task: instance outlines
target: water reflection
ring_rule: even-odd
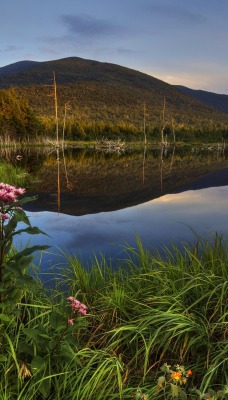
[[[49,211],[60,212],[73,215],[82,215],[105,211],[111,211],[134,206],[180,189],[184,186],[191,184],[200,178],[228,166],[227,152],[217,147],[211,149],[193,148],[189,146],[181,147],[165,147],[152,148],[146,147],[136,150],[130,148],[121,153],[108,153],[96,151],[92,148],[42,148],[36,149],[26,148],[20,150],[21,159],[17,160],[18,149],[1,155],[1,159],[6,159],[14,165],[20,165],[27,173],[26,187],[29,195],[38,194],[39,200],[29,206],[31,211]],[[212,184],[209,182],[208,187]]]
[[[73,216],[61,214],[57,217],[55,212],[28,212],[33,225],[37,225],[51,236],[49,237],[39,237],[39,243],[52,245],[54,253],[58,252],[57,247],[77,255],[84,263],[88,263],[93,257],[95,252],[98,257],[102,252],[107,257],[116,261],[126,257],[124,248],[126,244],[136,246],[136,236],[139,235],[144,245],[152,250],[154,248],[160,249],[164,246],[170,247],[172,243],[179,244],[187,241],[191,243],[194,238],[192,229],[198,234],[207,237],[216,233],[228,235],[227,210],[228,186],[211,188],[194,191],[187,191],[183,193],[166,195],[143,204],[112,212],[104,212],[80,216]],[[55,255],[46,255],[43,264],[44,270],[56,263]]]
[[[28,195],[38,194],[38,200],[25,206],[32,223],[50,235],[31,239],[38,244],[51,244],[53,253],[58,252],[57,248],[74,253],[85,262],[93,258],[94,252],[98,257],[102,252],[108,258],[116,260],[126,257],[124,249],[126,243],[135,247],[137,234],[146,247],[160,248],[165,245],[169,247],[171,243],[179,244],[184,241],[193,241],[192,229],[201,235],[210,235],[216,233],[228,235],[227,211],[228,177],[228,154],[225,148],[215,146],[210,148],[174,147],[151,148],[147,146],[137,150],[129,148],[120,153],[109,153],[97,151],[92,148],[44,148],[34,149],[30,148],[20,149],[21,158],[17,160],[18,150],[2,149],[1,160],[24,168],[28,178],[26,182]],[[45,254],[41,267],[45,270],[57,262],[55,254]],[[22,237],[23,245],[28,238]]]

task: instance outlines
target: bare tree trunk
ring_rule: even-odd
[[[58,126],[58,112],[57,95],[57,90],[56,83],[55,72],[53,71],[54,87],[54,93],[55,109],[56,125],[56,143],[57,147],[59,145],[59,141]]]
[[[174,144],[176,140],[175,133],[175,121],[173,117],[171,121],[172,128],[173,138],[173,139]]]
[[[161,138],[161,142],[163,146],[164,143],[164,137],[165,121],[165,116],[166,100],[164,95],[163,103],[163,107],[162,120]]]
[[[145,101],[144,103],[144,121],[143,125],[144,133],[144,144],[146,147],[147,142],[146,131],[146,110]]]

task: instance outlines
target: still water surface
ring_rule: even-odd
[[[38,194],[38,200],[28,205],[27,210],[31,223],[46,232],[49,236],[40,235],[32,239],[35,244],[47,244],[51,246],[51,251],[42,257],[42,271],[48,271],[50,267],[60,261],[56,256],[60,248],[75,255],[88,266],[95,253],[99,259],[102,253],[115,264],[117,260],[126,258],[125,245],[136,246],[136,237],[139,236],[144,246],[151,249],[160,249],[165,246],[169,247],[173,244],[180,245],[186,242],[194,242],[195,238],[193,231],[200,235],[208,238],[217,233],[228,237],[228,219],[227,215],[228,197],[228,153],[217,146],[207,149],[189,147],[184,148],[152,149],[135,150],[129,149],[120,154],[95,151],[91,149],[83,149],[73,148],[58,152],[52,149],[28,150],[21,151],[20,166],[27,170],[27,194]],[[16,153],[11,152],[7,160],[16,166]],[[25,244],[28,238],[22,237],[19,244]]]

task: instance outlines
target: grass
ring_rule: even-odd
[[[141,398],[137,392],[146,393],[148,399],[169,399],[168,394],[157,390],[157,379],[161,374],[160,368],[164,363],[184,365],[194,372],[185,390],[196,387],[204,394],[211,388],[215,390],[222,389],[227,383],[228,358],[227,295],[228,260],[227,241],[216,235],[212,240],[203,240],[199,238],[194,246],[185,245],[180,249],[174,246],[171,252],[165,248],[162,254],[152,254],[143,248],[139,239],[137,248],[127,248],[126,260],[115,269],[108,265],[105,259],[100,263],[95,259],[89,270],[85,269],[77,258],[65,254],[65,261],[59,271],[61,278],[56,279],[53,288],[44,288],[42,282],[37,281],[36,290],[27,293],[17,308],[16,317],[8,323],[3,321],[4,329],[0,330],[1,352],[0,361],[0,400],[22,400],[58,399],[103,400]],[[65,301],[68,296],[75,296],[89,308],[86,316],[76,318],[73,326],[66,325],[69,312]],[[189,391],[187,398],[196,399],[202,398],[199,394],[191,395]]]
[[[12,185],[21,186],[25,185],[27,179],[28,182],[28,177],[26,172],[23,168],[17,167],[14,166],[9,163],[5,162],[0,162],[0,170],[1,182],[7,183],[12,181]]]

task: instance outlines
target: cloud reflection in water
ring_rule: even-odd
[[[102,253],[111,258],[123,258],[123,246],[128,244],[135,246],[136,235],[139,235],[145,247],[158,248],[162,246],[168,246],[172,243],[177,244],[193,240],[193,230],[200,235],[207,236],[215,233],[228,235],[227,210],[228,200],[228,186],[223,187],[212,188],[166,195],[158,199],[136,206],[112,212],[108,212],[79,216],[73,216],[48,212],[28,212],[31,223],[46,232],[50,237],[41,235],[33,239],[36,243],[52,245],[55,252],[56,246],[75,254],[84,261],[92,258],[96,252],[97,256]]]

